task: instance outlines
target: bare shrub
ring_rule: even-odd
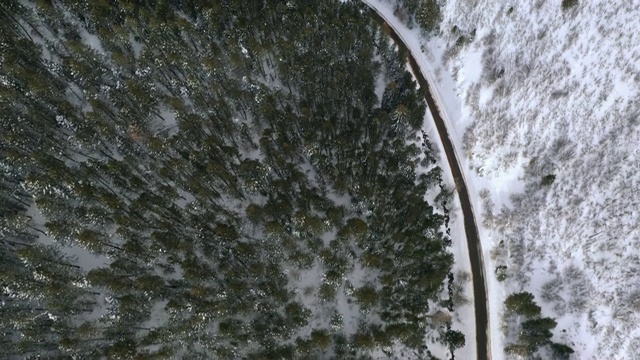
[[[568,92],[564,90],[555,90],[550,94],[550,98],[553,100],[557,100],[561,98],[566,97],[568,94]]]
[[[628,346],[628,353],[631,354],[639,354],[640,352],[640,337],[637,337],[632,340],[631,341]]]
[[[588,301],[592,290],[589,282],[583,271],[573,264],[564,269],[565,282],[568,284],[570,300],[568,302],[569,311],[576,313],[582,313],[587,309]]]
[[[461,283],[466,283],[470,281],[471,279],[471,274],[468,272],[463,270],[459,270],[456,275],[456,279]]]
[[[475,146],[477,141],[477,137],[475,131],[477,126],[475,122],[468,127],[463,136],[463,147],[467,158],[472,158],[473,149]]]
[[[538,178],[542,176],[554,173],[554,165],[550,160],[548,156],[542,155],[544,156],[534,156],[524,168],[525,177],[530,178]],[[535,191],[539,188],[533,187],[531,190]]]
[[[490,196],[490,193],[488,189],[484,189],[480,191],[480,196],[482,201],[483,209],[483,225],[489,228],[491,228],[493,224],[495,218],[493,212],[494,204]]]
[[[556,153],[556,154],[560,152],[568,146],[571,145],[571,141],[565,136],[561,136],[563,137],[556,138],[553,142],[551,148],[552,152]]]
[[[518,152],[514,151],[510,151],[503,157],[502,162],[502,163],[505,168],[509,168],[515,165],[517,161],[518,157]]]
[[[485,51],[483,55],[483,67],[482,78],[487,84],[492,84],[499,79],[504,75],[505,71],[504,67],[499,62],[498,56],[494,53],[489,51]]]
[[[629,309],[624,306],[620,306],[619,304],[614,304],[612,307],[612,311],[611,315],[612,319],[620,321],[624,323],[627,323],[630,319],[632,313]]]
[[[541,288],[541,298],[545,301],[553,304],[553,308],[556,313],[561,316],[565,314],[567,310],[567,304],[563,297],[560,294],[564,288],[564,284],[560,276],[557,276],[543,284]]]
[[[506,256],[506,250],[502,242],[500,244],[493,247],[490,251],[490,255],[491,259],[495,262],[504,259]]]
[[[508,97],[511,91],[511,89],[508,82],[503,79],[502,77],[504,73],[504,69],[501,69],[502,72],[497,75],[501,78],[495,80],[495,86],[494,93],[504,98],[504,97]]]
[[[481,40],[481,44],[488,49],[494,45],[496,40],[496,35],[495,30],[491,30],[489,33],[484,36]],[[490,50],[493,51],[493,49]]]
[[[640,290],[635,290],[628,295],[626,302],[630,308],[634,311],[638,313],[640,313]]]
[[[559,294],[562,289],[563,285],[562,279],[558,275],[552,279],[546,282],[541,288],[541,297],[544,301],[551,302],[555,302],[563,300]]]
[[[525,197],[526,196],[522,193],[513,193],[509,195],[509,199],[512,204],[514,207],[515,208],[520,208],[520,206],[522,203]]]
[[[437,326],[443,326],[447,324],[450,324],[452,319],[451,315],[441,310],[438,310],[438,311],[431,315],[429,315],[433,324]]]
[[[575,146],[571,140],[564,136],[561,137],[554,140],[551,146],[551,151],[561,162],[565,162],[573,158],[575,154]]]
[[[454,281],[452,285],[452,295],[451,300],[454,306],[457,307],[463,306],[471,303],[471,302],[465,293],[465,286],[464,288],[465,283],[469,281],[469,277],[466,278],[466,281],[462,279],[459,276],[454,278]]]

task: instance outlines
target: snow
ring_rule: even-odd
[[[447,74],[435,70],[433,53],[442,52],[444,44],[425,44],[418,28],[410,29],[394,16],[393,4],[372,0],[364,0],[372,7],[385,19],[407,46],[415,58],[423,74],[430,84],[444,85],[441,87],[432,85],[431,89],[436,103],[442,107],[440,111],[448,129],[456,150],[458,160],[462,162],[461,169],[467,169],[464,165],[464,154],[461,153],[459,128],[452,126],[453,120],[461,119],[460,102],[455,93],[453,79]],[[456,195],[451,218],[452,239],[455,241],[452,250],[456,261],[453,270],[461,270],[471,273],[466,238],[462,221],[461,210],[459,206],[459,200]],[[456,356],[463,358],[475,358],[475,316],[472,305],[457,309],[460,320],[455,321],[452,327],[465,333],[466,343],[465,347],[456,351]],[[444,156],[444,152],[431,117],[427,114],[428,118],[424,123],[425,129],[433,144],[437,144],[442,155],[438,165],[443,168],[444,182],[450,184],[454,183],[448,164]],[[470,300],[473,300],[472,283],[467,283],[465,292]],[[477,194],[474,187],[466,180],[470,195]],[[478,202],[472,196],[471,200],[476,210]],[[435,77],[436,73],[441,74],[440,82]],[[496,323],[492,317],[490,321],[491,326]],[[487,291],[492,294],[490,283]],[[494,313],[490,307],[490,314]],[[482,239],[482,230],[479,228]],[[498,332],[498,328],[492,329]]]
[[[178,128],[176,114],[169,109],[162,108],[158,111],[157,115],[160,121],[156,125],[155,123],[156,131],[155,129],[156,134],[162,133],[169,137],[173,136],[178,133]]]
[[[130,34],[129,38],[135,58],[139,59],[142,53],[144,45],[139,41],[137,41],[135,36],[136,35]]]
[[[462,68],[458,74],[459,78],[459,84],[462,86],[469,84],[473,84],[481,79],[482,72],[481,63],[482,58],[482,54],[479,50],[474,52],[470,52],[462,54],[462,62],[466,64],[475,64],[478,66],[469,66]]]
[[[189,204],[193,203],[196,199],[194,195],[193,194],[182,189],[178,189],[179,198],[174,203],[182,209],[185,209]]]
[[[169,315],[165,308],[169,300],[160,300],[155,302],[151,308],[150,314],[148,319],[143,322],[140,326],[140,328],[147,328],[151,329],[158,328],[162,327],[169,319]]]
[[[106,54],[104,49],[98,36],[94,34],[90,34],[87,30],[79,26],[79,34],[83,43],[88,46],[92,49],[99,54]]]
[[[377,98],[381,100],[384,93],[384,91],[387,85],[383,77],[379,77],[376,79],[375,92]]]
[[[471,273],[471,268],[460,202],[457,192],[454,192],[453,202],[449,206],[449,226],[452,245],[449,249],[454,257],[454,263],[451,270],[456,277],[461,272]],[[465,298],[469,300],[468,304],[454,308],[452,323],[452,329],[462,331],[465,336],[465,347],[455,350],[455,355],[463,359],[470,359],[475,358],[475,321],[473,285],[471,280],[463,284]],[[442,144],[439,140],[439,136],[431,112],[426,111],[422,129],[434,147],[433,152],[437,160],[437,164],[442,170],[443,184],[455,184]],[[443,346],[438,343],[432,343],[428,345],[434,355],[440,358],[448,358],[448,349],[440,349],[436,346]],[[427,194],[428,202],[435,205],[433,200],[437,194]],[[441,213],[443,209],[436,207],[436,211]]]
[[[95,268],[108,266],[110,260],[106,257],[102,255],[97,255],[79,246],[63,245],[58,244],[50,237],[44,234],[46,231],[44,225],[46,221],[45,217],[34,203],[27,211],[27,215],[31,216],[33,220],[35,228],[36,228],[43,232],[38,232],[38,242],[44,245],[58,245],[62,253],[71,257],[76,260],[75,264],[81,267],[85,271],[87,272]]]
[[[639,1],[580,1],[576,7],[563,11],[559,1],[505,2],[454,0],[446,2],[440,33],[426,41],[416,29],[408,30],[393,15],[393,5],[382,0],[366,0],[382,14],[408,45],[433,88],[461,163],[477,217],[486,266],[493,359],[505,359],[502,349],[507,341],[500,330],[502,303],[506,294],[522,290],[534,293],[544,316],[554,317],[558,323],[553,340],[571,346],[576,352],[575,359],[634,359],[640,353],[638,295],[640,257],[637,250],[640,244],[637,186],[640,182],[638,174],[639,102],[640,36],[637,32]],[[451,50],[460,35],[466,36],[475,30],[476,37],[453,54]],[[492,270],[498,265],[507,265],[509,278],[499,283]],[[547,285],[558,279],[557,297],[549,297]],[[549,174],[556,175],[555,183],[541,187],[541,178]],[[458,30],[454,35],[450,31],[455,25]],[[486,189],[484,199],[478,195]]]

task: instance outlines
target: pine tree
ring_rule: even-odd
[[[519,293],[514,293],[508,296],[505,301],[505,306],[507,310],[511,311],[523,316],[532,317],[540,315],[541,308],[535,303],[533,294],[526,292],[521,292]]]

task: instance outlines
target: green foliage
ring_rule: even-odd
[[[245,213],[248,220],[255,224],[260,224],[262,221],[264,217],[263,216],[263,209],[258,205],[255,204],[251,204],[246,208]]]
[[[408,143],[422,126],[426,105],[401,56],[379,34],[359,2],[271,2],[133,1],[114,6],[108,1],[73,2],[38,0],[36,12],[14,0],[9,0],[0,13],[3,48],[3,80],[0,128],[0,256],[0,281],[11,296],[0,313],[3,343],[21,339],[13,348],[0,351],[0,357],[103,358],[171,358],[181,353],[190,358],[322,358],[331,353],[339,358],[366,357],[366,349],[388,347],[395,340],[420,351],[429,320],[422,315],[437,299],[453,260],[438,231],[444,221],[422,197],[442,176],[430,151]],[[344,318],[330,310],[339,289],[369,311],[356,315],[364,323],[384,318],[385,324],[364,326],[355,334],[331,334],[328,330],[314,329],[308,337],[294,338],[316,318],[330,313],[332,331],[344,331]],[[440,13],[435,1],[415,2],[415,18],[428,32],[436,28]],[[298,293],[296,274],[308,276],[317,264],[325,269],[323,280]],[[353,290],[344,283],[357,266],[368,268],[371,284]],[[63,252],[70,248],[83,256],[83,264],[94,255],[96,265],[84,270]],[[431,171],[417,180],[415,160],[422,152]],[[316,297],[324,301],[319,308],[306,309],[298,297]],[[382,99],[376,99],[375,86],[379,75],[388,84]],[[37,245],[45,235],[64,247]]]
[[[525,345],[519,344],[508,344],[504,349],[505,353],[511,355],[524,356],[528,356],[533,354],[533,352],[530,348]]]
[[[506,280],[508,276],[507,271],[507,267],[504,265],[500,265],[495,268],[496,277],[498,281],[502,281]]]
[[[444,334],[443,338],[444,342],[449,346],[449,348],[453,350],[464,347],[465,343],[465,338],[463,333],[459,331],[455,330],[449,330]]]
[[[296,326],[302,326],[306,324],[308,319],[311,315],[311,311],[300,304],[296,302],[292,302],[287,304],[284,309],[286,313],[292,322]]]
[[[400,3],[406,10],[409,15],[414,17],[420,27],[423,31],[428,33],[434,31],[440,22],[441,20],[440,6],[436,0],[401,0]]]
[[[330,284],[324,283],[319,287],[318,293],[320,298],[321,299],[326,302],[329,302],[334,300],[337,292],[335,287]]]
[[[338,236],[353,237],[358,239],[362,239],[366,236],[368,229],[367,223],[360,219],[356,218],[348,219],[344,227],[339,231]]]
[[[529,317],[537,316],[541,313],[541,308],[535,303],[533,294],[526,292],[521,292],[519,293],[513,293],[507,297],[504,303],[507,310],[515,313]]]
[[[556,177],[554,174],[551,174],[544,176],[541,183],[544,186],[549,186],[555,182]]]
[[[372,285],[366,285],[355,290],[354,294],[359,305],[364,309],[369,309],[376,305],[378,301],[378,295],[375,289]]]
[[[529,319],[522,322],[518,334],[518,343],[514,344],[508,344],[504,349],[507,354],[522,356],[529,356],[535,353],[539,347],[549,345],[554,355],[554,358],[561,359],[567,359],[573,351],[569,346],[550,342],[553,335],[551,331],[557,326],[557,322],[553,319],[548,317],[540,318],[540,307],[535,303],[533,294],[526,292],[511,294],[505,301],[505,306],[508,310],[520,315],[524,316]]]
[[[522,331],[519,337],[520,342],[534,349],[549,342],[553,335],[550,330],[556,327],[557,323],[552,318],[537,318],[528,320],[522,323]]]
[[[550,346],[553,353],[555,359],[561,360],[565,360],[569,359],[571,354],[575,352],[572,348],[566,345],[557,343],[551,343]]]
[[[330,344],[332,340],[330,334],[327,330],[323,329],[319,330],[315,329],[311,333],[310,338],[313,346],[321,350],[325,350]]]
[[[563,10],[567,10],[578,5],[579,1],[580,0],[562,0],[562,4],[561,5]]]

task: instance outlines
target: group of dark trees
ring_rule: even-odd
[[[431,321],[425,315],[440,293],[453,260],[441,231],[443,220],[424,199],[425,192],[440,182],[440,171],[428,149],[409,144],[421,126],[426,105],[402,61],[359,1],[235,1],[161,0],[29,1],[7,0],[0,4],[0,350],[0,357],[145,359],[186,358],[218,359],[368,358],[373,350],[390,351],[397,343],[427,358],[424,338]],[[312,322],[312,309],[305,307],[302,296],[314,296],[331,305],[357,263],[375,279],[348,295],[363,311],[354,333],[331,328],[324,322]],[[324,273],[315,295],[298,293],[288,272],[319,268]],[[105,264],[82,268],[71,254],[80,247]],[[375,93],[376,76],[383,76],[387,85],[380,100]],[[418,176],[416,169],[420,160],[431,172]],[[458,333],[453,333],[456,345],[465,343]]]
[[[521,292],[510,294],[504,302],[505,308],[509,315],[521,317],[525,319],[518,325],[518,339],[517,343],[507,345],[504,351],[508,354],[524,356],[531,356],[541,347],[548,347],[554,359],[568,359],[574,351],[572,348],[564,344],[556,343],[551,341],[553,335],[551,331],[557,326],[557,322],[553,318],[545,317],[541,317],[541,308],[536,304],[533,294],[526,292]]]
[[[436,30],[441,18],[441,16],[439,0],[397,0],[396,15],[412,27],[414,23],[418,25],[421,30],[425,33],[429,33]]]

